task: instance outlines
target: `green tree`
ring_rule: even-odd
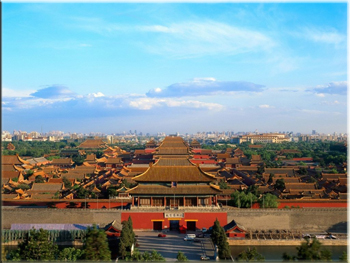
[[[227,181],[226,183],[222,178],[219,183],[220,190],[221,189],[228,189],[231,188],[227,185]]]
[[[123,254],[125,249],[125,251],[130,251],[132,247],[135,243],[135,234],[133,230],[133,226],[131,217],[129,216],[128,220],[126,221],[125,219],[122,223],[122,229],[120,237],[120,243],[122,243],[124,247],[119,246],[120,252],[119,250],[119,254]]]
[[[44,183],[45,181],[45,179],[40,175],[39,175],[35,177],[35,183]]]
[[[34,171],[32,170],[28,170],[24,175],[24,179],[28,179],[29,177],[33,175]]]
[[[339,257],[339,261],[346,261],[347,263],[348,259],[348,256],[346,251],[343,251],[342,255]]]
[[[181,251],[178,251],[177,257],[177,261],[182,262],[188,261],[188,259],[185,254]]]
[[[70,180],[69,182],[69,178],[68,180],[67,177],[64,176],[62,179],[62,180],[64,184],[65,188],[70,189],[72,188],[72,184]]]
[[[121,259],[125,259],[125,258],[127,255],[126,247],[123,241],[121,240],[120,239],[119,246],[119,255],[123,258]]]
[[[282,192],[285,188],[285,183],[283,178],[279,179],[277,179],[275,183],[274,188]]]
[[[1,250],[1,261],[3,262],[7,260],[6,256],[7,252],[5,249],[5,247],[6,246],[2,245]],[[1,239],[3,245],[4,242],[4,238],[3,235]]]
[[[267,182],[267,184],[272,184],[274,175],[273,173],[270,173],[269,178]]]
[[[315,238],[314,238],[310,241],[309,237],[308,239],[304,239],[307,241],[302,243],[300,246],[296,247],[297,251],[297,256],[291,256],[286,253],[283,254],[283,258],[285,261],[288,260],[293,260],[297,259],[297,260],[318,261],[332,261],[331,257],[332,255],[330,251],[326,249],[322,249],[322,245],[320,241]]]
[[[224,259],[229,258],[231,257],[229,245],[227,241],[227,237],[223,227],[220,226],[220,222],[216,219],[212,231],[211,238],[214,244],[217,245],[218,249],[218,254],[219,258]]]
[[[105,232],[104,231],[97,228],[96,225],[92,225],[94,226],[87,229],[86,236],[84,242],[84,258],[87,260],[99,261],[100,260],[108,261],[111,260],[111,252],[108,245],[107,236]]]
[[[237,258],[238,261],[263,261],[266,259],[259,253],[258,253],[255,247],[251,249],[249,246],[248,248],[239,254]]]
[[[83,156],[74,156],[73,158],[72,156],[72,161],[73,161],[75,166],[79,166],[82,165],[85,160],[85,157]]]
[[[49,232],[40,228],[39,230],[31,229],[23,241],[18,246],[20,258],[23,260],[30,260],[41,261],[54,260],[56,254],[58,250],[57,245],[53,244],[53,242],[49,241]]]
[[[141,253],[138,249],[135,249],[133,253],[130,257],[127,257],[127,261],[143,261],[143,255]]]
[[[300,161],[299,164],[301,166],[306,166],[306,163],[302,161]],[[304,156],[306,156],[305,154]]]
[[[278,197],[272,194],[268,193],[263,195],[262,196],[258,201],[260,208],[277,208],[279,204],[278,199]]]
[[[331,169],[330,173],[335,174],[339,173],[338,172],[336,168],[332,168],[334,169]]]
[[[295,261],[296,259],[296,257],[294,256],[289,255],[288,253],[284,252],[282,256],[283,261]]]
[[[321,247],[322,246],[320,242],[320,241],[315,238],[313,238],[311,242],[310,239],[306,239],[306,242],[304,242],[298,247],[297,248],[297,259],[300,260],[307,260],[311,261],[316,260],[322,260]]]
[[[249,208],[258,200],[256,196],[251,192],[246,193],[243,191],[235,191],[231,196],[232,200],[230,200],[229,204],[235,206],[239,208]]]
[[[155,250],[152,250],[151,255],[151,261],[165,261],[165,258],[159,253]]]
[[[66,247],[68,248],[64,248],[63,250],[59,252],[58,256],[58,260],[63,261],[76,261],[82,258],[83,254],[83,250],[81,250],[77,248],[71,247]]]
[[[84,199],[88,197],[89,197],[90,193],[88,190],[82,187],[79,187],[78,191],[77,189],[76,195],[77,199]]]
[[[306,167],[300,167],[298,171],[300,175],[307,175],[308,173],[308,171]]]
[[[14,188],[18,189],[26,190],[30,189],[30,186],[26,184],[22,183],[24,184],[20,184]]]

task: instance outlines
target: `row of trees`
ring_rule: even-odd
[[[327,249],[323,248],[319,240],[315,239],[311,239],[313,240],[307,239],[300,246],[296,247],[297,255],[290,255],[285,252],[282,257],[283,261],[332,261],[332,253]],[[254,246],[253,248],[248,247],[248,248],[240,253],[237,257],[237,261],[264,261],[265,259],[257,250]],[[340,261],[348,261],[347,253],[345,250],[339,258]]]
[[[49,261],[53,260],[66,261],[89,260],[95,261],[104,260],[111,260],[111,251],[109,250],[107,237],[104,231],[99,229],[95,225],[86,231],[86,237],[85,235],[84,245],[82,249],[72,247],[64,248],[63,250],[59,250],[57,245],[52,240],[50,242],[49,231],[41,229],[37,230],[33,229],[29,231],[29,232],[22,242],[19,243],[17,249],[7,253],[6,258],[1,258],[4,260],[19,261],[23,260],[30,261]]]
[[[283,253],[283,260],[286,261],[294,261],[298,260],[307,261],[332,261],[332,253],[327,249],[323,248],[321,242],[315,238],[311,239],[313,240],[307,239],[306,238],[306,242],[302,242],[302,244],[296,248],[297,252],[297,255],[290,255],[287,253]],[[340,256],[339,260],[342,261],[347,261],[347,253],[345,250],[341,256]]]
[[[248,148],[251,143],[243,143],[238,146],[244,153],[248,158],[252,158],[250,156],[259,154],[265,163],[266,167],[274,168],[279,166],[283,163],[280,161],[276,161],[277,156],[277,152],[282,150],[289,149],[298,150],[300,153],[288,153],[285,155],[287,159],[305,157],[312,157],[316,162],[320,162],[320,167],[325,167],[332,164],[336,165],[341,164],[347,160],[347,151],[346,146],[342,143],[330,141],[318,141],[314,142],[293,142],[273,143],[269,143],[263,144],[263,148],[255,149]],[[202,145],[202,149],[224,150],[231,146],[227,143],[222,144],[212,144],[214,145],[206,144]]]
[[[253,204],[257,202],[261,208],[277,208],[279,204],[278,199],[278,197],[274,195],[269,193],[263,194],[259,193],[258,186],[253,185],[244,190],[240,190],[236,191],[231,194],[231,200],[228,201],[228,205],[229,205],[240,208],[250,208],[254,205]]]

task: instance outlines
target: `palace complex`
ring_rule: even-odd
[[[157,149],[155,149],[155,163],[150,161],[149,168],[144,172],[132,179],[139,184],[126,192],[132,196],[132,206],[150,206],[173,207],[186,206],[184,207],[201,206],[218,206],[217,197],[222,192],[219,187],[215,184],[217,180],[214,175],[205,172],[197,165],[191,162],[193,154],[190,147],[179,137],[175,137],[167,136]]]

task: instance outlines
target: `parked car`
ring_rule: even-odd
[[[202,228],[202,232],[204,233],[207,232],[207,228]]]
[[[162,233],[158,234],[158,237],[166,237],[166,234]]]
[[[209,257],[205,255],[201,255],[200,258],[202,260],[204,260],[207,261],[211,259]]]
[[[197,242],[201,242],[201,240],[197,238],[196,238],[192,241]]]
[[[204,238],[204,234],[202,233],[200,233],[196,235],[196,238]]]
[[[194,241],[194,238],[192,237],[187,237],[187,235],[184,239],[184,241]]]

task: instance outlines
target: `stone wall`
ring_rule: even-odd
[[[238,209],[230,210],[227,214],[228,218],[227,223],[234,219],[238,225],[239,224],[249,230],[292,230],[315,231],[346,232],[347,232],[347,208],[301,208],[299,209]]]
[[[293,230],[314,231],[347,232],[347,209],[343,208],[301,208],[299,209],[235,209],[227,210],[227,223],[234,219],[239,224],[249,230],[276,230]],[[62,209],[30,208],[12,208],[2,207],[2,228],[9,229],[12,223],[54,223],[58,224],[71,223],[89,224],[94,223],[103,226],[115,220],[121,222],[121,210],[114,210],[75,209]],[[219,212],[226,212],[224,209]],[[189,210],[184,212],[194,212]],[[150,211],[144,211],[149,213]]]
[[[7,229],[11,228],[11,224],[17,223],[28,224],[70,224],[74,223],[81,224],[90,224],[94,223],[101,226],[105,226],[106,224],[110,223],[114,220],[121,221],[121,211],[115,210],[104,210],[82,209],[53,209],[41,208],[6,208],[2,207],[2,228]]]

